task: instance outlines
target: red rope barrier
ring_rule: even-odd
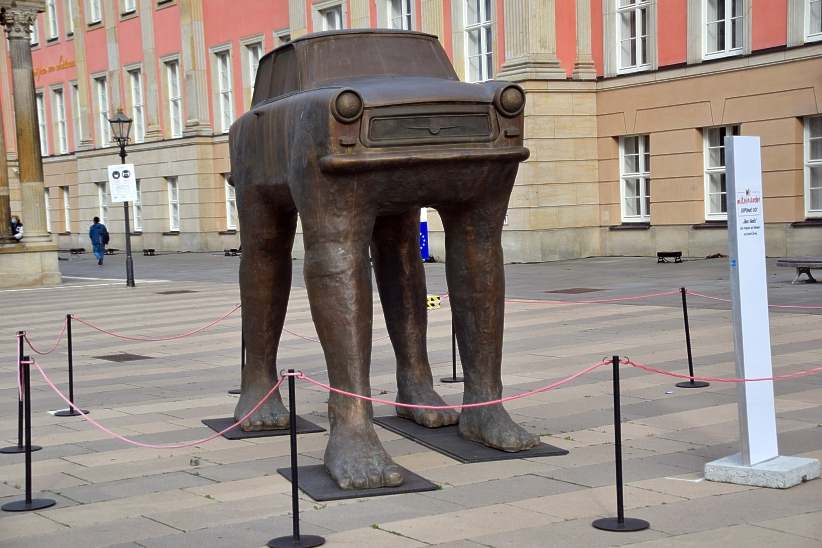
[[[64,319],[62,328],[58,335],[56,340],[53,346],[47,351],[41,351],[36,348],[32,342],[28,337],[25,333],[23,337],[26,343],[32,351],[39,355],[47,355],[53,352],[57,348],[63,337],[65,333],[67,328],[68,320]]]
[[[799,309],[818,310],[822,310],[822,306],[818,305],[788,305],[768,304],[768,308],[785,309]],[[690,290],[686,290],[686,293],[690,295],[710,300],[728,303],[733,302],[729,299],[708,295]]]
[[[669,291],[659,292],[639,295],[601,299],[579,301],[557,300],[525,299],[506,299],[505,302],[509,303],[532,304],[603,304],[648,299],[663,296],[669,296],[679,294],[679,290],[671,290]]]
[[[638,363],[626,358],[621,360],[621,363],[648,372],[679,378],[711,382],[732,383],[754,382],[788,380],[788,379],[799,378],[812,375],[817,374],[822,372],[822,367],[819,367],[771,377],[751,378],[726,378],[716,377],[694,376],[676,373]]]

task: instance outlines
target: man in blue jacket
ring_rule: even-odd
[[[105,246],[109,241],[109,234],[105,226],[100,221],[99,217],[93,217],[93,223],[89,230],[89,235],[93,248],[93,252],[98,260],[98,265],[103,265],[103,260],[105,252]]]

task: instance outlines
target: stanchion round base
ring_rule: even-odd
[[[81,413],[72,408],[67,409],[63,409],[53,412],[53,416],[60,417],[68,417],[81,416]],[[82,412],[84,414],[89,414],[89,411],[83,409]]]
[[[241,389],[239,388],[235,388],[237,389],[232,389],[227,391],[228,394],[233,395],[238,395],[242,393]]]
[[[617,517],[610,517],[598,519],[592,522],[592,526],[595,528],[606,531],[623,532],[633,532],[648,529],[650,526],[649,522],[641,519],[633,518],[625,518],[621,523]]]
[[[16,446],[11,446],[0,448],[0,454],[14,454],[25,453],[25,446],[18,446],[14,445]],[[32,452],[41,450],[43,448],[32,444],[31,449]]]
[[[280,537],[271,540],[266,544],[270,548],[310,548],[320,546],[325,544],[325,539],[322,537],[314,535],[302,535],[296,540],[292,534],[292,536]]]
[[[12,512],[21,512],[38,510],[50,507],[55,505],[57,501],[50,499],[33,499],[29,503],[24,499],[21,500],[10,502],[0,507],[3,511]]]
[[[702,388],[710,386],[709,382],[699,381],[685,381],[676,383],[675,387],[684,388]]]
[[[464,378],[462,377],[456,377],[450,376],[452,377],[445,377],[440,379],[440,382],[445,383],[460,383],[464,382]]]

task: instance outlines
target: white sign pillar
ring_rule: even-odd
[[[759,137],[746,137],[725,138],[726,179],[730,273],[732,301],[736,374],[738,378],[773,378],[771,357],[765,252],[765,226]],[[739,382],[738,400],[741,453],[706,464],[705,477],[710,480],[760,486],[785,488],[819,476],[818,460],[779,456],[776,425],[773,381]]]

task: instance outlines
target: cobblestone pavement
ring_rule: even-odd
[[[736,387],[716,383],[703,390],[675,389],[673,379],[630,369],[623,370],[622,397],[626,514],[650,521],[651,529],[638,533],[607,533],[591,528],[591,520],[615,513],[611,378],[603,368],[557,390],[507,404],[515,419],[548,443],[569,449],[570,455],[465,465],[378,428],[388,452],[402,465],[441,486],[438,491],[324,503],[301,499],[303,532],[325,535],[329,546],[417,547],[666,546],[822,546],[822,481],[816,480],[783,492],[702,481],[703,463],[737,451]],[[129,447],[76,418],[57,418],[46,412],[63,406],[35,372],[33,380],[33,441],[45,448],[34,454],[34,490],[58,501],[56,507],[28,514],[0,513],[0,547],[259,547],[272,537],[290,534],[290,485],[275,472],[289,460],[288,438],[220,439],[192,448],[158,450]],[[601,299],[671,290],[683,285],[705,294],[727,297],[727,262],[715,260],[658,265],[649,258],[603,258],[506,267],[508,296],[553,302],[507,304],[503,373],[508,395],[556,381],[613,353],[681,373],[687,369],[679,295],[607,304],[559,304],[553,301]],[[122,256],[109,257],[100,268],[86,254],[61,262],[67,283],[59,288],[0,292],[6,313],[0,320],[0,438],[5,445],[16,440],[15,330],[25,328],[38,348],[51,346],[68,312],[117,332],[155,336],[185,332],[219,317],[238,303],[237,258],[214,253],[136,257],[137,288],[124,288]],[[237,313],[205,333],[168,342],[124,342],[74,323],[74,357],[77,400],[107,427],[144,442],[169,443],[203,438],[211,433],[199,420],[230,415],[237,400],[225,392],[238,384],[240,323]],[[776,384],[780,453],[822,458],[822,374]],[[689,297],[695,365],[699,375],[734,376],[732,333],[727,303]],[[820,366],[822,310],[779,309],[770,314],[775,373]],[[296,368],[324,380],[324,360],[318,343],[286,333],[280,347],[279,366]],[[446,304],[429,314],[429,354],[436,379],[450,373],[450,312]],[[822,285],[791,285],[791,270],[769,269],[770,301],[781,304],[822,304]],[[387,338],[373,343],[372,390],[390,400],[396,393],[394,357]],[[285,327],[295,334],[315,337],[299,262],[295,260],[295,282]],[[23,456],[0,455],[0,504],[22,497]],[[325,392],[298,382],[297,404],[300,414],[326,427]],[[299,437],[300,464],[320,464],[328,434],[319,433]],[[38,361],[65,390],[67,353],[63,344]],[[443,265],[426,265],[430,294],[446,291]],[[436,385],[449,402],[459,402],[461,385]],[[378,300],[375,294],[375,339],[386,334]],[[146,358],[118,363],[104,357],[125,352]],[[390,407],[377,406],[374,415],[392,414]],[[598,290],[581,293],[554,293],[570,289]]]

